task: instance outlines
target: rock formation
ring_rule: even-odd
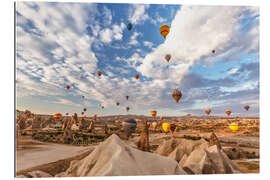
[[[132,147],[128,145],[120,139],[117,135],[113,134],[108,139],[97,146],[93,152],[85,158],[81,160],[76,160],[71,162],[70,166],[67,170],[64,175],[66,177],[98,176],[125,176],[148,175],[166,175],[187,174],[178,166],[177,162],[170,158],[147,152],[141,151]]]
[[[143,151],[151,152],[150,151],[149,139],[149,135],[148,124],[146,120],[144,123],[143,129],[140,136],[140,139],[137,145],[137,148]]]
[[[212,132],[212,135],[211,133],[209,144],[210,146],[217,145],[218,148],[221,149],[222,149],[221,145],[219,141],[219,140],[214,132]]]

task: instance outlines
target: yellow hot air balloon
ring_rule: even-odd
[[[169,132],[170,128],[170,124],[168,123],[163,123],[162,126],[162,128],[165,133]]]
[[[165,24],[161,26],[160,29],[160,33],[165,39],[166,37],[169,33],[170,31],[170,27],[167,25]]]
[[[211,112],[211,109],[210,108],[206,108],[205,111],[205,112],[208,116]]]
[[[180,91],[176,89],[173,91],[172,97],[176,100],[175,101],[178,103],[179,100],[181,99],[182,95],[181,91]]]
[[[156,117],[157,111],[154,110],[152,111],[151,112],[152,117]]]
[[[238,130],[239,129],[239,125],[235,123],[231,123],[229,126],[230,129],[234,132]]]

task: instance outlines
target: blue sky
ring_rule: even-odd
[[[158,115],[167,116],[184,115],[188,113],[199,115],[204,115],[204,109],[208,107],[212,108],[212,115],[225,116],[225,109],[230,109],[233,116],[259,116],[259,11],[258,7],[222,6],[189,6],[173,5],[81,3],[16,2],[16,80],[17,108],[21,110],[28,109],[36,113],[51,114],[58,112],[63,113],[79,113],[87,107],[86,115],[137,114],[150,115],[150,111],[154,109],[158,111]],[[165,40],[160,34],[159,27],[163,24],[169,24],[170,32]],[[175,88],[180,90],[183,95],[178,105],[173,99],[171,94]],[[130,22],[134,26],[129,32],[125,25]],[[163,57],[170,53],[172,57],[169,63]],[[103,75],[100,77],[96,76],[97,71],[102,71]],[[141,75],[139,81],[134,78],[135,74]],[[243,107],[249,105],[250,109],[247,113]],[[129,112],[124,111],[126,106],[131,107]],[[66,85],[72,86],[69,90],[65,89]],[[129,101],[125,99],[126,94],[130,96]],[[115,102],[120,102],[120,106],[116,106]],[[101,110],[100,105],[101,104],[106,107]],[[213,48],[217,53],[212,53]]]

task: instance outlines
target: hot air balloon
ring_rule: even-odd
[[[97,72],[98,76],[101,76],[103,74],[101,73],[103,72],[99,71]]]
[[[128,107],[126,107],[126,111],[128,112],[130,108]]]
[[[168,53],[165,57],[165,58],[167,61],[168,63],[170,61],[171,57],[170,53],[169,55]]]
[[[82,116],[84,113],[85,112],[81,112]]]
[[[162,129],[166,134],[170,129],[170,124],[168,123],[163,123],[162,125]]]
[[[136,74],[135,77],[137,79],[139,79],[139,74]]]
[[[68,89],[69,91],[70,87],[69,84],[68,86],[67,84],[66,89]]]
[[[231,111],[230,110],[226,110],[225,112],[229,117],[231,113]]]
[[[133,119],[131,119],[133,118],[126,120],[122,122],[123,129],[125,133],[128,137],[132,135],[131,134],[135,132],[137,124],[137,122]]]
[[[250,107],[250,106],[247,105],[243,108],[247,111],[248,111]]]
[[[181,91],[180,91],[176,89],[175,89],[172,94],[172,96],[175,100],[178,104],[178,101],[181,99],[182,95]]]
[[[83,100],[85,97],[86,96],[82,96]]]
[[[83,111],[86,111],[88,109],[84,108]]]
[[[156,117],[157,111],[154,110],[152,111],[151,112],[152,117]]]
[[[121,104],[118,102],[116,102],[116,105],[119,106]]]
[[[129,96],[126,96],[126,100],[128,100]]]
[[[152,121],[152,126],[155,130],[158,124],[155,120],[153,123]]]
[[[129,22],[126,26],[128,30],[131,30],[132,28],[132,24],[130,23]]]
[[[59,113],[57,113],[52,116],[56,119],[54,120],[60,120],[62,117],[63,116]]]
[[[104,106],[101,106],[102,109],[104,109]]]
[[[171,124],[170,126],[170,130],[172,134],[173,134],[176,128],[176,125],[175,124]]]
[[[149,123],[147,125],[149,129],[151,127],[151,123]]]
[[[170,27],[167,25],[165,24],[161,26],[160,29],[160,33],[165,39],[166,37],[169,33],[170,31]]]
[[[211,109],[210,108],[206,108],[205,111],[205,112],[208,116],[211,112]]]
[[[68,113],[66,113],[66,116],[70,114]]]
[[[235,123],[231,123],[229,126],[230,129],[234,132],[238,130],[239,129],[239,125]]]
[[[215,50],[212,50],[213,55],[215,52]]]

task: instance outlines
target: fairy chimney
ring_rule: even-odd
[[[145,151],[150,152],[149,137],[148,122],[146,121],[148,120],[144,121],[144,124],[143,129],[140,136],[140,139],[137,145],[137,148],[143,151]]]

